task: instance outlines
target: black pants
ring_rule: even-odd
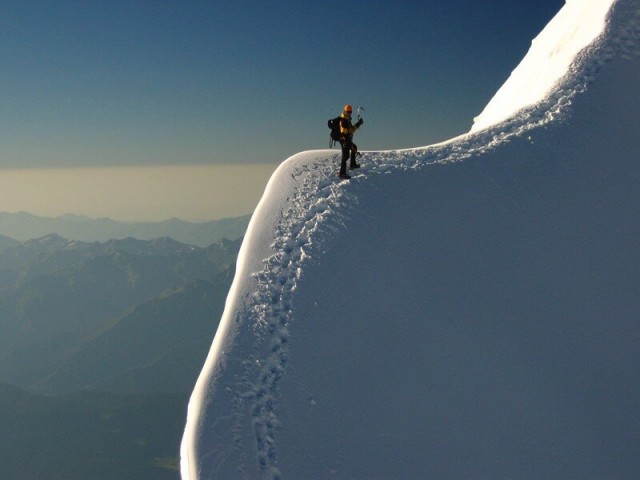
[[[350,165],[354,165],[356,162],[356,155],[358,150],[356,145],[349,139],[344,139],[340,141],[342,149],[342,156],[341,163],[340,174],[346,174],[346,164],[348,159],[350,159]]]

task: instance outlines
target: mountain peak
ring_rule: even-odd
[[[205,247],[225,237],[235,239],[243,236],[249,220],[249,216],[198,223],[191,223],[176,219],[160,222],[120,222],[105,218],[95,219],[76,215],[68,214],[55,218],[45,218],[22,212],[20,213],[0,213],[0,234],[22,241],[39,238],[52,232],[69,239],[90,242],[98,241],[103,242],[113,239],[125,239],[129,237],[144,240],[151,240],[156,238],[169,237],[178,242]]]
[[[477,132],[507,119],[520,110],[535,105],[550,95],[560,79],[565,76],[571,66],[579,57],[579,53],[592,44],[596,38],[602,34],[606,25],[606,20],[614,0],[581,0],[567,3],[534,40],[528,53],[488,104],[479,116],[475,118],[471,132]]]
[[[25,243],[34,245],[45,246],[57,247],[62,246],[68,244],[69,241],[56,233],[51,233],[35,239],[30,240]]]

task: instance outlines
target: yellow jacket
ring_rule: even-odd
[[[342,113],[340,117],[340,130],[341,136],[345,136],[352,135],[359,127],[352,125],[350,117]]]

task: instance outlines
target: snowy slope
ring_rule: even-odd
[[[447,143],[406,151],[365,153],[362,170],[350,182],[336,182],[337,151],[304,152],[285,161],[274,174],[254,214],[241,250],[236,276],[207,362],[192,396],[182,448],[182,479],[278,479],[567,478],[626,479],[640,476],[640,417],[636,412],[640,397],[640,291],[640,216],[639,61],[640,7],[638,0],[599,1],[600,8],[574,9],[579,0],[568,1],[574,16],[565,16],[566,26],[600,21],[604,33],[573,58],[564,75],[535,106],[513,105],[512,116],[504,121],[503,111],[487,116],[483,127]],[[609,5],[614,4],[606,22],[601,21]],[[558,50],[568,42],[558,37]]]
[[[573,76],[572,65],[576,58],[604,29],[606,15],[612,3],[610,0],[568,0],[567,3],[532,42],[532,47],[524,59],[512,73],[510,77],[491,100],[480,115],[474,119],[474,124],[471,131],[475,132],[505,120],[520,110],[543,100],[566,75]],[[571,78],[567,78],[568,83],[575,83]]]

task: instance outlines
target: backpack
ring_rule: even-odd
[[[334,143],[339,141],[341,136],[340,127],[340,121],[341,117],[339,116],[332,119],[328,120],[328,128],[331,130],[330,135],[330,147],[332,147]]]

